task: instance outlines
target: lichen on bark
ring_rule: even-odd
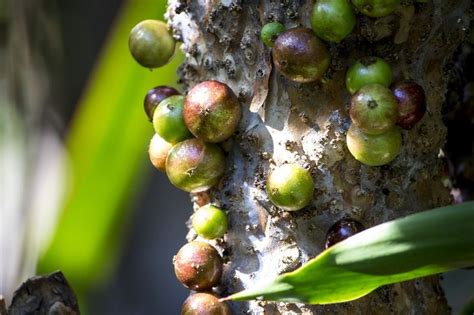
[[[224,256],[227,262],[218,293],[225,295],[253,286],[257,283],[298,267],[323,250],[326,230],[336,221],[345,216],[354,217],[369,227],[398,217],[450,203],[452,198],[442,183],[443,164],[438,155],[446,136],[441,113],[447,82],[444,66],[462,40],[469,21],[470,0],[452,1],[433,0],[426,3],[405,0],[395,14],[377,19],[358,15],[356,27],[350,36],[339,44],[327,44],[333,61],[322,81],[303,84],[292,82],[282,76],[272,67],[271,52],[259,39],[260,28],[267,22],[274,20],[284,23],[287,28],[299,26],[310,27],[311,1],[232,1],[197,1],[169,0],[167,18],[175,37],[183,43],[186,59],[180,70],[181,80],[186,90],[203,80],[212,79],[227,83],[238,96],[243,106],[243,116],[235,136],[221,145],[227,152],[227,171],[221,183],[206,194],[193,197],[195,206],[210,201],[226,209],[230,220],[230,229],[223,239],[211,242]],[[348,112],[349,95],[344,86],[345,71],[352,62],[363,56],[379,56],[391,63],[396,80],[410,78],[419,83],[426,91],[428,108],[426,115],[413,129],[403,132],[403,147],[398,157],[388,165],[380,167],[364,166],[354,159],[346,148],[345,135],[350,123]],[[449,310],[436,276],[381,288],[361,299],[348,303],[323,306],[258,301],[231,304],[236,313],[267,314],[407,314],[447,314]],[[288,162],[297,163],[310,170],[315,182],[314,198],[309,207],[297,212],[283,212],[269,202],[265,192],[265,178],[271,168]],[[197,237],[191,229],[188,240]]]

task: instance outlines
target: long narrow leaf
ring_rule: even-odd
[[[350,301],[364,296],[380,286],[435,274],[458,268],[474,265],[474,201],[463,204],[434,209],[382,224],[366,230],[335,245],[293,272],[281,275],[271,282],[258,288],[246,290],[232,295],[225,299],[238,301],[260,298],[267,300],[316,304],[326,304]]]

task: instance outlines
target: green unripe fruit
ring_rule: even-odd
[[[377,57],[365,57],[354,64],[349,68],[346,74],[346,86],[350,93],[353,94],[358,90],[365,85],[372,84],[380,84],[388,88],[392,81],[392,71],[390,65],[382,59]]]
[[[148,91],[146,96],[144,100],[144,108],[147,115],[150,121],[152,121],[154,112],[159,103],[166,98],[173,95],[179,95],[180,93],[175,89],[171,87],[165,86],[158,86]]]
[[[183,114],[184,122],[191,133],[196,137],[206,142],[210,142],[214,143],[223,141],[230,137],[235,131],[239,123],[241,116],[241,105],[235,94],[226,84],[216,81],[205,81],[198,84],[190,90],[185,98]]]
[[[151,140],[149,146],[149,157],[152,164],[160,171],[165,172],[166,168],[166,159],[169,151],[173,145],[162,138],[159,135],[155,134]]]
[[[383,134],[379,135],[369,135],[365,134],[359,129],[355,125],[351,125],[348,131],[346,139],[347,145],[350,152],[354,157],[356,159],[362,163],[371,166],[378,166],[390,163],[399,154],[402,141],[400,130],[395,127]]]
[[[154,112],[153,119],[153,125],[156,133],[168,142],[175,144],[191,137],[192,135],[187,128],[184,121],[183,116],[184,97],[180,95],[175,95],[164,99],[164,100],[159,103]]]
[[[299,210],[306,206],[312,199],[314,187],[314,182],[309,172],[297,164],[285,164],[273,170],[267,178],[266,189],[270,201],[275,205],[283,209],[290,211],[294,211]]]
[[[400,4],[400,0],[352,0],[352,2],[359,11],[365,15],[372,17],[381,17],[386,16],[392,13]]]
[[[222,274],[223,262],[219,254],[214,247],[204,242],[194,241],[183,246],[176,255],[173,260],[176,277],[185,286],[193,290],[198,291],[206,290],[211,288],[217,284]]]
[[[198,235],[206,239],[213,239],[221,237],[227,232],[228,224],[227,216],[224,211],[212,205],[208,204],[200,208],[193,214],[192,219],[192,226]]]
[[[225,302],[221,302],[217,297],[211,294],[207,293],[197,293],[188,297],[184,303],[182,307],[181,315],[231,315],[231,312],[228,306]]]
[[[352,96],[350,110],[350,116],[354,124],[363,132],[370,135],[376,135],[384,133],[391,129],[396,124],[398,117],[398,103],[391,90],[379,84],[370,84],[364,86],[360,89]]]
[[[286,30],[285,26],[283,24],[276,22],[272,22],[264,25],[261,30],[261,39],[266,46],[269,47],[273,47],[275,41],[279,34],[280,34]]]
[[[324,43],[314,35],[311,29],[300,27],[287,30],[278,36],[272,49],[272,55],[275,66],[279,72],[292,81],[304,83],[314,81],[320,79],[324,74],[328,68],[330,63],[330,56]]]
[[[318,0],[314,5],[312,12],[311,21],[312,28],[318,37],[324,40],[338,43],[351,33],[356,23],[356,19],[351,6],[348,0]]]
[[[216,144],[206,143],[198,139],[188,139],[177,144],[169,151],[166,163],[166,171],[169,179],[172,184],[181,189],[188,192],[198,192],[206,190],[217,184],[224,173],[225,169],[225,160],[223,152]]]
[[[143,66],[149,68],[156,68],[165,65],[173,55],[175,47],[175,42],[168,30],[166,23],[156,20],[144,20],[136,25],[131,31],[129,37],[129,50],[136,61]]]

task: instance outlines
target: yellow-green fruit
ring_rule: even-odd
[[[152,164],[160,171],[165,172],[166,168],[166,159],[169,151],[173,145],[162,138],[159,135],[155,134],[151,140],[149,146],[149,157]]]
[[[168,63],[174,52],[175,48],[175,42],[168,29],[166,23],[156,20],[144,20],[137,24],[131,31],[129,37],[129,50],[136,61],[141,65],[148,68],[155,68],[160,67]]]
[[[401,133],[399,129],[395,127],[385,133],[378,135],[369,135],[365,134],[358,128],[352,124],[348,131],[346,139],[348,149],[355,159],[369,166],[378,166],[387,164],[396,158],[400,151],[402,140]]]
[[[192,225],[197,234],[202,237],[206,239],[213,239],[221,237],[226,233],[228,227],[228,223],[227,216],[224,211],[220,209],[213,205],[208,204],[202,207],[195,212],[192,217]]]
[[[304,207],[311,201],[314,188],[314,182],[309,172],[302,167],[296,164],[286,164],[277,168],[271,172],[267,179],[266,186],[266,191],[271,202],[275,205],[283,209],[290,211],[294,211],[302,209]]]

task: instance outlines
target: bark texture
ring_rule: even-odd
[[[207,193],[192,196],[196,207],[210,201],[228,210],[230,228],[224,239],[210,242],[222,253],[227,263],[218,293],[227,295],[296,268],[323,250],[326,231],[333,223],[344,216],[355,217],[368,227],[415,212],[450,203],[452,198],[441,180],[444,167],[438,155],[447,135],[441,113],[447,86],[446,66],[462,39],[469,22],[470,1],[433,0],[426,3],[404,1],[396,14],[375,20],[358,14],[356,27],[351,35],[340,44],[327,44],[332,58],[330,68],[321,82],[301,84],[288,81],[272,68],[271,52],[259,39],[260,28],[269,21],[276,20],[285,24],[287,28],[301,26],[310,27],[310,16],[313,0],[261,1],[170,0],[167,18],[176,38],[183,42],[186,59],[179,72],[186,90],[203,80],[212,79],[227,83],[238,96],[243,106],[243,114],[238,131],[232,139],[222,144],[227,153],[227,172],[219,186]],[[364,166],[354,159],[346,148],[345,135],[350,123],[348,112],[349,95],[344,86],[345,71],[357,58],[370,55],[383,57],[393,65],[395,80],[410,78],[422,85],[427,95],[428,112],[412,130],[403,131],[403,147],[399,156],[387,166],[377,167]],[[382,288],[363,298],[349,303],[323,306],[266,302],[233,303],[232,308],[237,314],[448,314],[449,310],[436,276]],[[291,213],[279,210],[270,203],[265,192],[265,179],[270,169],[287,162],[298,163],[310,170],[316,186],[312,203],[303,210]],[[187,239],[195,239],[195,233],[191,230]]]

